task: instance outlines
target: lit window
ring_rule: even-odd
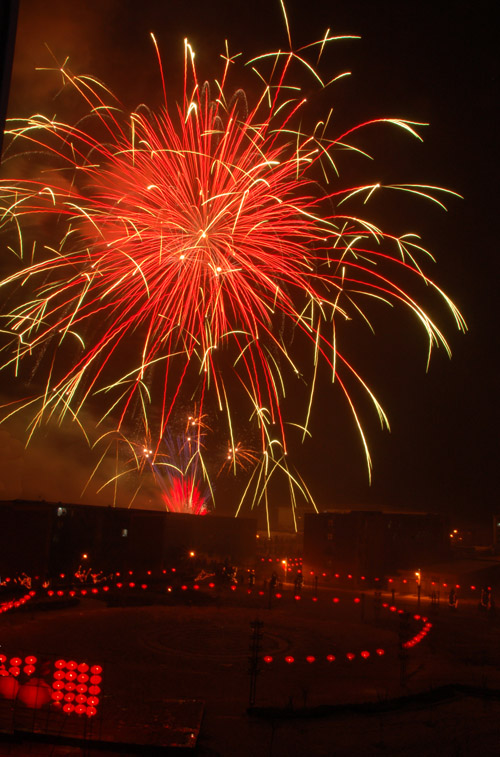
[[[121,536],[123,537],[127,537],[128,535],[128,530],[127,528],[123,528],[121,532]]]
[[[57,510],[57,515],[58,517],[65,516],[67,512],[65,507],[58,507]]]

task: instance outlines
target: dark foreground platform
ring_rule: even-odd
[[[24,707],[14,700],[0,699],[0,754],[4,754],[1,745],[23,741],[34,743],[47,742],[84,747],[107,751],[111,749],[115,751],[125,750],[143,754],[161,750],[162,754],[196,748],[205,704],[199,700],[164,700],[153,702],[134,702],[126,712],[114,713],[114,718],[107,718],[103,706],[103,716],[94,718],[72,714],[68,715],[54,709],[52,705],[39,709]]]

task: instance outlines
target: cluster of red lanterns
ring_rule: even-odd
[[[100,699],[102,676],[102,667],[98,665],[89,666],[86,662],[78,663],[73,660],[67,661],[60,659],[55,662],[55,669],[53,679],[51,696],[54,705],[59,708],[67,715],[74,713],[78,715],[85,714],[88,718],[96,715]]]
[[[95,717],[100,700],[102,676],[102,666],[59,659],[54,664],[53,682],[51,686],[42,678],[36,678],[32,675],[36,672],[37,657],[30,655],[24,658],[14,657],[9,659],[0,653],[0,696],[17,702],[32,709],[38,709],[50,703],[67,715],[74,714]],[[20,685],[18,679],[22,672],[28,679],[25,683]]]

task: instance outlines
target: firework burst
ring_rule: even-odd
[[[450,352],[444,336],[414,295],[414,283],[433,291],[451,311],[459,328],[464,328],[463,319],[447,295],[427,277],[421,264],[431,257],[415,235],[393,236],[354,210],[384,188],[379,184],[343,188],[337,174],[336,151],[359,150],[348,142],[352,134],[375,123],[385,123],[420,139],[419,124],[398,118],[373,119],[336,135],[330,113],[307,134],[300,127],[307,105],[294,76],[298,66],[319,88],[333,85],[322,80],[307,56],[320,57],[324,47],[335,39],[328,32],[319,42],[298,50],[270,53],[247,62],[261,83],[261,94],[251,101],[230,82],[229,69],[238,57],[225,53],[221,79],[210,85],[199,80],[190,45],[185,41],[184,92],[179,106],[170,105],[159,58],[165,107],[155,113],[143,106],[128,116],[108,90],[93,78],[73,75],[65,65],[57,69],[65,84],[76,89],[89,106],[89,116],[74,126],[38,115],[10,123],[7,156],[31,149],[44,156],[43,178],[2,181],[3,225],[18,227],[20,268],[2,282],[3,291],[16,287],[18,304],[3,315],[3,368],[28,377],[45,376],[45,387],[7,409],[6,415],[28,406],[32,408],[31,432],[47,418],[79,418],[90,403],[125,436],[140,425],[155,457],[183,396],[195,398],[201,419],[208,404],[222,414],[229,443],[229,467],[240,457],[260,482],[276,469],[287,470],[287,425],[297,426],[307,435],[318,367],[324,365],[348,400],[364,446],[369,471],[370,456],[350,387],[357,382],[367,393],[384,425],[388,423],[382,407],[336,342],[337,320],[366,315],[363,302],[377,300],[408,309],[427,332],[429,349],[439,344]],[[22,240],[27,226],[42,219],[52,219],[59,232],[59,244],[35,247]],[[289,381],[298,377],[308,390],[301,416],[283,417],[282,407]],[[259,431],[259,450],[246,453],[238,445],[234,424],[236,412]],[[438,202],[447,189],[400,183],[386,188]],[[182,486],[173,499],[187,501]]]

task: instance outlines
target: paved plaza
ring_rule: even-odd
[[[121,753],[143,755],[155,744],[167,746],[163,753],[193,753],[206,756],[255,755],[315,755],[398,754],[483,755],[496,754],[496,724],[500,715],[500,657],[498,620],[479,613],[472,603],[452,612],[447,605],[427,610],[433,625],[429,635],[409,653],[402,669],[399,646],[399,617],[387,608],[377,612],[372,593],[366,592],[362,608],[354,592],[336,591],[338,602],[333,603],[333,591],[325,587],[314,602],[312,590],[304,589],[300,601],[294,599],[291,587],[269,605],[268,595],[238,591],[183,593],[166,605],[108,607],[104,601],[86,598],[73,607],[37,610],[36,603],[22,612],[1,615],[1,648],[5,654],[84,660],[103,666],[101,709],[83,746],[68,741],[45,743],[26,737],[20,742],[6,736],[0,743],[0,755],[87,755],[114,754],[112,741],[124,744]],[[254,712],[249,715],[251,623],[262,621]],[[395,603],[417,613],[415,598],[401,596]],[[61,740],[70,733],[70,717],[61,731]],[[165,723],[169,724],[170,742],[166,737]]]

